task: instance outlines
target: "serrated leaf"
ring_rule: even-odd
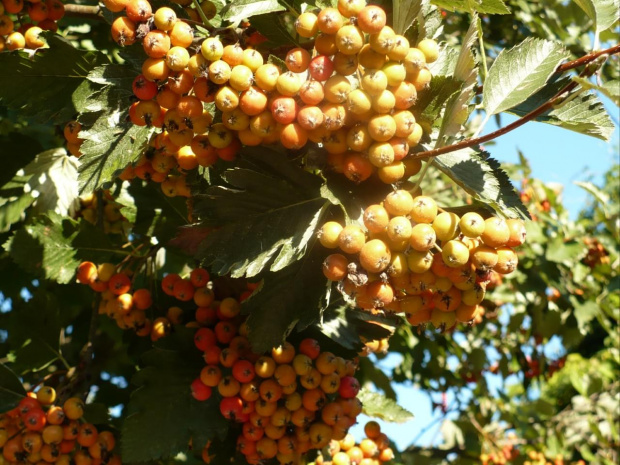
[[[223,19],[233,23],[256,16],[286,10],[286,8],[279,4],[277,0],[237,0],[228,4],[221,12],[222,17]]]
[[[400,406],[393,400],[386,397],[382,394],[364,388],[359,391],[357,398],[363,403],[363,413],[371,417],[378,418],[388,422],[399,423],[404,423],[413,419],[414,415],[404,408]]]
[[[502,0],[432,0],[432,3],[446,10],[451,11],[471,12],[476,11],[479,13],[488,14],[508,14],[511,12]]]
[[[291,15],[277,15],[270,14],[266,15],[260,15],[252,17],[252,26],[269,40],[262,45],[269,47],[274,47],[294,44],[298,46],[300,45],[298,41],[291,33],[283,21],[287,19]]]
[[[192,398],[190,391],[190,384],[199,374],[205,362],[193,345],[193,329],[176,327],[174,332],[143,357],[144,367],[133,376],[132,383],[138,388],[133,392],[127,408],[129,414],[123,423],[121,449],[123,460],[129,462],[147,462],[176,456],[180,452],[188,453],[190,440],[196,450],[201,450],[209,439],[217,436],[225,437],[229,422],[219,413],[219,399],[216,393],[208,400],[201,403]]]
[[[6,412],[15,407],[18,403],[26,394],[21,382],[15,373],[4,364],[0,362],[0,412]]]
[[[545,255],[546,259],[555,263],[563,263],[569,266],[575,261],[585,254],[587,250],[585,245],[580,241],[573,240],[565,241],[563,237],[557,236],[548,242],[546,254]]]
[[[465,149],[436,157],[434,162],[436,166],[475,199],[490,206],[498,213],[509,218],[517,218],[530,219],[529,213],[517,194],[508,176],[497,161],[489,156],[487,152],[476,152],[471,149]]]
[[[4,244],[4,248],[18,265],[27,271],[62,284],[71,282],[75,274],[75,270],[84,256],[91,258],[94,252],[106,256],[117,252],[109,243],[107,236],[93,226],[83,222],[78,222],[51,212],[46,215],[39,216],[31,223],[24,225],[22,229],[17,230],[11,238]]]
[[[36,199],[34,206],[36,212],[41,213],[52,211],[61,215],[67,215],[73,212],[78,201],[78,186],[77,179],[78,159],[67,154],[66,149],[60,148],[46,151],[37,155],[34,160],[24,168],[23,175],[29,179],[24,187],[24,191]]]
[[[575,75],[572,79],[580,84],[581,87],[588,90],[593,90],[601,93],[610,99],[618,106],[620,106],[620,80],[612,80],[607,82],[601,86],[590,81],[590,80],[576,76]]]
[[[89,193],[100,187],[107,187],[123,169],[142,155],[147,146],[154,129],[146,127],[135,126],[128,120],[129,103],[132,92],[131,87],[136,72],[130,64],[100,66],[91,72],[86,83],[75,98],[76,105],[80,112],[78,120],[88,127],[80,132],[80,137],[85,139],[80,149],[79,186],[81,193]]]
[[[19,110],[20,115],[44,122],[52,121],[63,124],[74,117],[76,111],[71,101],[71,96],[91,70],[107,61],[105,55],[99,52],[85,51],[76,49],[65,39],[55,34],[45,34],[50,48],[40,49],[31,56],[30,52],[22,51],[7,52],[0,55],[0,93],[0,104]]]
[[[462,83],[460,92],[452,97],[447,103],[442,123],[438,137],[436,147],[444,146],[450,143],[454,137],[460,133],[469,115],[469,105],[474,95],[477,83],[478,71],[477,63],[473,50],[474,45],[478,38],[478,15],[473,15],[471,24],[464,38],[461,49],[453,70],[450,75],[454,77],[457,81]]]
[[[395,32],[402,35],[412,26],[414,21],[420,12],[422,7],[422,0],[392,0],[393,22],[392,26]]]
[[[580,93],[582,94],[569,96],[565,102],[536,118],[535,121],[550,124],[607,141],[613,133],[615,127],[604,105],[593,93]],[[520,116],[524,116],[552,98],[570,82],[570,78],[561,78],[549,84],[522,103],[507,112]]]
[[[561,44],[530,37],[508,51],[502,50],[491,67],[484,85],[483,102],[486,112],[490,115],[500,113],[521,103],[541,89],[554,73],[558,66],[569,54]]]
[[[302,259],[280,271],[265,275],[263,284],[250,298],[243,302],[243,313],[249,314],[247,321],[249,332],[249,337],[253,350],[257,353],[261,353],[281,344],[289,333],[298,325],[298,330],[302,330],[317,321],[326,306],[325,296],[327,281],[320,271],[326,253],[319,247],[312,247],[316,242],[315,238],[309,246],[310,250]]]
[[[266,269],[277,271],[302,258],[325,210],[331,204],[320,195],[321,179],[290,162],[286,156],[266,148],[247,148],[242,151],[237,166],[224,172],[222,176],[227,186],[212,186],[203,194],[195,195],[195,215],[207,226],[220,227],[206,238],[197,257],[219,275],[231,273],[232,277],[254,276]]]
[[[599,33],[608,29],[618,21],[618,16],[620,8],[620,2],[617,0],[574,0],[577,5],[590,17],[594,23],[596,32]]]
[[[416,104],[416,112],[422,112],[419,119],[433,125],[438,118],[445,105],[446,101],[452,98],[457,92],[461,90],[462,83],[458,81],[452,76],[433,76],[431,83],[430,88],[419,95]]]

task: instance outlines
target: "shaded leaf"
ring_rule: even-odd
[[[143,357],[144,367],[133,377],[132,382],[137,387],[133,393],[127,409],[128,415],[123,424],[121,448],[123,460],[129,462],[145,462],[172,457],[181,452],[188,453],[190,438],[196,450],[201,450],[208,440],[216,436],[225,437],[229,422],[219,413],[219,400],[217,395],[213,395],[209,400],[202,402],[196,401],[190,394],[190,384],[199,374],[204,362],[199,351],[193,345],[193,330],[177,326],[174,332],[163,340]]]
[[[620,106],[620,80],[611,80],[605,83],[601,86],[594,83],[587,79],[575,76],[572,79],[580,84],[584,88],[590,90],[594,90],[601,93],[610,99],[618,106]]]
[[[256,29],[269,40],[262,45],[269,47],[274,47],[294,44],[299,45],[298,41],[292,34],[283,21],[289,20],[290,15],[278,15],[269,14],[265,15],[260,15],[252,17],[252,26]]]
[[[390,399],[379,393],[364,388],[359,391],[357,398],[363,403],[363,413],[371,417],[378,418],[388,422],[399,423],[404,423],[414,418],[413,414],[397,404],[394,400]]]
[[[20,168],[22,168],[32,161],[36,155],[42,152],[43,148],[39,141],[33,138],[23,134],[15,132],[11,132],[7,134],[0,134],[0,146],[5,154],[19,154],[19,156],[2,156],[3,168],[0,174],[0,185],[3,185],[10,181]]]
[[[432,125],[439,118],[440,114],[443,109],[446,102],[462,89],[462,83],[458,81],[452,76],[433,76],[431,83],[430,88],[420,94],[416,103],[416,111],[421,111],[420,119],[427,122]]]
[[[420,0],[392,0],[392,5],[393,15],[392,26],[395,32],[402,35],[412,26],[415,19],[421,11],[423,2]]]
[[[475,152],[470,148],[435,157],[435,165],[474,198],[490,206],[497,212],[507,217],[529,219],[529,213],[516,192],[508,176],[497,161],[489,156],[487,152]]]
[[[56,34],[45,34],[50,48],[39,49],[32,56],[26,50],[0,54],[0,88],[12,90],[0,94],[0,104],[19,110],[20,115],[44,122],[52,121],[64,124],[75,116],[76,110],[71,101],[72,95],[93,68],[107,62],[105,55],[97,52],[79,50],[73,47],[70,42]]]
[[[15,407],[18,403],[26,394],[21,382],[14,372],[4,364],[0,362],[0,411],[5,412]]]
[[[502,50],[489,70],[488,76],[485,82],[483,96],[483,105],[489,115],[500,113],[521,103],[542,88],[555,71],[560,63],[569,55],[561,44],[531,37],[507,51]]]
[[[220,227],[207,237],[202,246],[198,257],[216,273],[222,275],[230,273],[233,277],[254,276],[266,268],[272,271],[278,271],[303,257],[323,214],[330,203],[321,197],[320,188],[322,182],[320,178],[305,171],[292,163],[283,154],[264,148],[245,148],[242,153],[237,166],[224,172],[222,176],[227,186],[213,186],[195,197],[195,213],[205,226]]]
[[[15,177],[14,180],[6,184],[0,188],[0,232],[5,232],[9,230],[13,224],[23,220],[25,217],[25,211],[35,200],[31,195],[24,192],[24,188],[26,185],[26,179],[19,177]]]
[[[261,285],[250,298],[243,302],[242,309],[243,313],[249,314],[247,321],[250,341],[255,352],[261,353],[281,344],[285,338],[296,326],[298,330],[302,330],[318,321],[327,304],[325,296],[327,289],[327,281],[320,271],[326,252],[320,247],[313,247],[317,241],[314,237],[308,246],[309,250],[301,259],[280,271],[266,274]]]

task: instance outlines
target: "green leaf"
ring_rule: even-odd
[[[573,307],[573,313],[577,321],[579,330],[584,335],[588,333],[589,328],[589,323],[595,319],[602,312],[596,302],[589,300],[581,303],[575,296],[571,296],[570,300]]]
[[[387,422],[398,423],[404,423],[413,419],[414,415],[410,412],[397,404],[394,400],[390,399],[379,393],[364,388],[359,391],[357,398],[363,403],[363,413],[371,417],[382,419]]]
[[[221,11],[222,18],[230,22],[235,23],[242,20],[256,16],[286,10],[286,8],[280,5],[277,0],[237,0],[230,3]]]
[[[436,157],[434,162],[436,166],[475,199],[489,205],[497,212],[509,218],[518,218],[529,219],[529,213],[517,194],[508,176],[497,161],[489,156],[487,152],[476,152],[471,149],[465,149]]]
[[[575,92],[564,102],[535,119],[535,121],[547,123],[604,140],[609,140],[615,128],[606,109],[600,100],[592,93],[581,93]],[[519,116],[524,116],[546,102],[555,95],[570,82],[569,77],[555,81],[548,85],[519,105],[508,111]]]
[[[298,330],[302,330],[318,321],[327,304],[326,298],[327,282],[324,276],[319,271],[325,256],[325,250],[321,247],[313,247],[317,241],[314,237],[309,247],[310,251],[300,260],[278,272],[266,274],[262,285],[250,298],[243,302],[242,312],[249,315],[247,321],[249,332],[249,338],[255,353],[263,353],[282,343],[288,334],[297,326]]]
[[[555,71],[560,63],[569,55],[565,48],[559,43],[529,37],[520,44],[507,51],[503,49],[489,70],[488,76],[485,82],[483,96],[483,105],[489,115],[500,113],[521,103],[542,88]]]
[[[547,246],[547,250],[545,255],[546,259],[555,263],[562,263],[570,267],[582,256],[586,253],[586,247],[581,241],[571,240],[566,242],[562,236],[557,236],[549,241]]]
[[[611,80],[605,83],[601,86],[590,81],[590,80],[576,76],[575,75],[572,79],[577,82],[585,89],[590,90],[594,90],[601,93],[610,99],[618,106],[620,106],[620,80]]]
[[[460,91],[449,100],[446,106],[442,123],[438,137],[436,147],[448,145],[462,130],[463,126],[467,120],[470,112],[469,105],[475,93],[475,86],[477,85],[478,71],[477,62],[473,50],[478,38],[478,28],[477,26],[478,16],[474,15],[469,28],[463,40],[463,44],[453,69],[449,75],[453,76],[456,81],[462,83]]]
[[[65,218],[55,213],[51,213],[37,217],[33,222],[16,231],[12,237],[4,244],[4,248],[18,265],[27,271],[62,284],[72,282],[77,267],[84,256],[92,258],[94,253],[102,254],[106,257],[116,252],[115,248],[110,245],[107,236],[97,228],[85,222],[78,222],[69,218]]]
[[[471,12],[476,11],[479,13],[490,14],[508,14],[511,12],[502,0],[432,0],[432,3],[446,10],[451,11]]]
[[[78,159],[68,154],[64,149],[60,148],[46,151],[37,155],[33,161],[24,168],[23,174],[29,178],[24,191],[36,199],[34,206],[36,212],[42,213],[52,211],[64,216],[72,213],[78,201],[78,185],[77,181],[78,173]]]
[[[298,46],[300,45],[298,40],[292,35],[292,15],[277,15],[269,14],[267,15],[260,15],[252,17],[252,26],[256,29],[269,40],[260,46],[275,47],[294,44]],[[290,28],[287,28],[287,24],[289,24]]]
[[[620,2],[617,0],[574,0],[577,5],[591,18],[595,25],[595,29],[597,34],[608,29],[618,21],[618,13],[620,9]]]
[[[100,187],[108,187],[115,178],[125,167],[134,162],[144,153],[154,129],[146,127],[135,126],[128,120],[129,104],[132,94],[131,86],[137,72],[131,65],[124,65],[107,65],[96,68],[88,75],[88,81],[75,98],[76,104],[80,112],[78,120],[88,127],[80,132],[80,137],[85,139],[81,147],[82,156],[80,157],[79,178],[80,193],[91,192]]]
[[[201,248],[201,252],[198,257],[217,274],[222,275],[230,273],[233,277],[254,276],[266,268],[272,271],[278,271],[303,257],[321,218],[330,203],[320,196],[321,179],[291,163],[286,156],[266,148],[246,148],[241,153],[237,166],[224,172],[222,176],[227,186],[212,186],[203,194],[195,195],[195,213],[204,225],[221,227],[207,237]]]
[[[430,87],[427,91],[421,92],[416,103],[416,112],[421,112],[420,119],[432,125],[439,117],[447,101],[452,98],[455,94],[461,90],[462,83],[458,81],[452,76],[433,76]]]
[[[50,48],[39,49],[32,56],[30,52],[22,51],[9,52],[0,54],[0,89],[4,89],[0,94],[0,104],[18,110],[22,116],[45,122],[52,121],[63,124],[75,116],[76,110],[71,102],[71,96],[92,69],[106,62],[107,58],[102,53],[75,49],[66,39],[54,34],[45,34]]]
[[[404,35],[406,31],[410,28],[421,11],[422,7],[422,0],[392,0],[393,20],[392,26],[395,32],[398,34]]]
[[[21,382],[17,376],[4,364],[0,364],[0,411],[5,412],[15,407],[26,394]]]
[[[26,180],[20,177],[16,177],[11,181],[0,188],[0,232],[5,232],[9,230],[13,224],[23,220],[25,217],[25,210],[36,200],[31,195],[24,192],[24,188],[26,185]]]
[[[176,456],[179,452],[188,453],[190,438],[195,450],[201,450],[208,440],[217,436],[225,438],[229,422],[219,413],[219,400],[216,390],[209,400],[202,402],[196,401],[190,394],[190,383],[198,377],[204,362],[199,351],[193,346],[193,334],[194,330],[176,326],[174,332],[159,343],[156,348],[146,353],[143,358],[144,366],[132,379],[132,384],[137,386],[127,408],[128,414],[123,424],[121,448],[123,460],[129,462],[147,462]]]

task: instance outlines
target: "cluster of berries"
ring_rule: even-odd
[[[302,340],[296,347],[287,341],[267,355],[259,355],[252,352],[248,338],[248,329],[240,312],[240,302],[249,295],[249,290],[238,298],[228,297],[218,302],[214,301],[197,316],[198,329],[195,334],[195,345],[203,354],[206,365],[191,386],[192,394],[198,400],[208,400],[213,394],[219,397],[221,415],[240,426],[237,448],[249,464],[258,464],[274,458],[281,464],[300,463],[301,456],[312,449],[320,449],[328,445],[331,439],[343,439],[361,411],[361,404],[356,397],[360,387],[354,375],[357,363],[321,350],[318,341],[308,338]],[[210,444],[201,453],[208,464],[211,459]]]
[[[100,431],[92,424],[88,423],[82,418],[84,413],[84,404],[81,399],[73,397],[66,400],[62,406],[56,404],[56,392],[52,387],[43,386],[35,393],[30,393],[20,401],[17,407],[5,413],[0,413],[0,463],[11,465],[28,463],[32,464],[79,465],[121,465],[121,458],[113,452],[117,441],[111,431]]]
[[[121,205],[115,201],[113,195],[108,191],[103,191],[102,201],[103,203],[103,229],[106,234],[124,234],[129,226],[129,223],[120,211]],[[98,220],[98,213],[99,201],[96,195],[92,194],[83,195],[79,198],[80,208],[77,215],[81,217],[86,221],[94,225]]]
[[[182,324],[184,311],[181,307],[174,305],[167,308],[164,316],[157,316],[158,308],[154,304],[151,292],[144,288],[132,290],[132,282],[128,271],[116,272],[117,267],[110,263],[103,263],[98,266],[91,262],[82,262],[78,268],[77,273],[78,282],[89,285],[95,291],[101,293],[101,300],[99,304],[99,313],[104,314],[115,320],[120,329],[133,329],[138,336],[150,336],[151,340],[155,341],[168,334],[173,324]],[[212,318],[210,306],[214,300],[214,294],[211,288],[209,272],[201,268],[193,269],[187,278],[182,278],[177,274],[168,274],[162,279],[161,286],[164,293],[183,303],[192,302],[198,307],[195,314],[197,325]]]
[[[234,44],[224,45],[218,36],[204,39],[195,53],[194,29],[167,6],[154,11],[147,0],[109,0],[104,3],[112,12],[125,13],[112,23],[112,36],[121,46],[141,41],[147,57],[133,87],[137,100],[130,108],[130,119],[136,125],[162,128],[136,166],[128,166],[121,175],[122,179],[143,178],[160,182],[167,196],[182,195],[177,185],[187,172],[200,166],[209,167],[219,159],[233,161],[241,146],[255,146],[279,142],[288,149],[299,149],[311,141],[323,147],[328,154],[327,165],[356,182],[365,181],[375,170],[384,182],[392,183],[415,174],[421,169],[419,161],[407,157],[411,148],[417,145],[423,133],[412,112],[418,92],[428,87],[432,76],[426,65],[437,58],[438,48],[435,41],[426,38],[413,48],[404,36],[398,35],[387,25],[385,12],[378,6],[367,6],[363,0],[341,0],[337,8],[325,8],[316,14],[308,11],[299,16],[295,24],[298,34],[305,38],[315,38],[313,51],[298,46],[287,53],[284,62],[287,70],[283,70],[275,63],[266,63],[260,51]],[[213,124],[213,116],[203,104],[212,102],[221,113],[221,122]]]
[[[321,455],[316,461],[316,465],[374,465],[389,464],[394,458],[394,453],[390,446],[390,441],[386,434],[381,432],[380,425],[374,421],[370,421],[365,425],[364,430],[366,437],[358,444],[356,444],[354,437],[349,434],[339,441],[332,440],[328,448],[328,452],[332,459],[327,460]]]
[[[34,49],[44,47],[46,43],[41,35],[43,31],[48,30],[57,31],[56,21],[60,20],[64,15],[65,11],[64,4],[59,0],[25,0],[1,0],[0,5],[0,51],[10,51],[27,48]]]
[[[442,210],[431,197],[422,195],[414,197],[406,190],[396,190],[387,195],[381,204],[371,205],[364,211],[363,222],[366,230],[355,224],[344,226],[334,221],[326,222],[318,233],[321,245],[331,249],[339,248],[343,253],[330,254],[324,261],[323,271],[328,280],[339,281],[342,292],[354,301],[358,307],[371,311],[382,310],[404,314],[409,323],[416,326],[430,322],[437,328],[450,329],[458,322],[469,323],[481,314],[487,285],[492,282],[493,273],[508,274],[516,269],[519,260],[513,248],[524,243],[526,234],[524,223],[519,220],[506,220],[493,216],[486,219],[476,212],[469,212],[460,217],[454,213]]]

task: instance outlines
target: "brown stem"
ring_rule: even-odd
[[[556,72],[561,73],[575,68],[581,66],[586,65],[594,61],[601,56],[608,54],[608,55],[612,55],[616,54],[620,52],[620,43],[614,46],[605,50],[598,51],[590,53],[578,59],[565,63],[561,65],[557,68]]]
[[[513,130],[519,127],[543,114],[554,106],[560,99],[565,94],[575,89],[579,85],[575,82],[572,82],[566,86],[553,98],[516,121],[500,129],[481,137],[466,139],[458,143],[419,153],[413,155],[414,158],[430,158],[462,149],[482,144],[488,142]]]
[[[69,17],[77,17],[93,19],[100,20],[104,20],[99,6],[82,5],[72,4],[65,4],[65,15]]]
[[[575,82],[571,82],[566,86],[551,99],[514,122],[506,126],[484,136],[464,140],[455,144],[418,153],[413,155],[414,158],[429,158],[485,143],[514,130],[528,122],[535,119],[549,110],[556,104],[567,94],[575,89],[579,85]],[[613,47],[600,51],[590,53],[579,59],[571,61],[559,66],[556,71],[558,73],[567,71],[577,67],[586,65],[594,61],[604,55],[612,55],[620,53],[620,43]]]

